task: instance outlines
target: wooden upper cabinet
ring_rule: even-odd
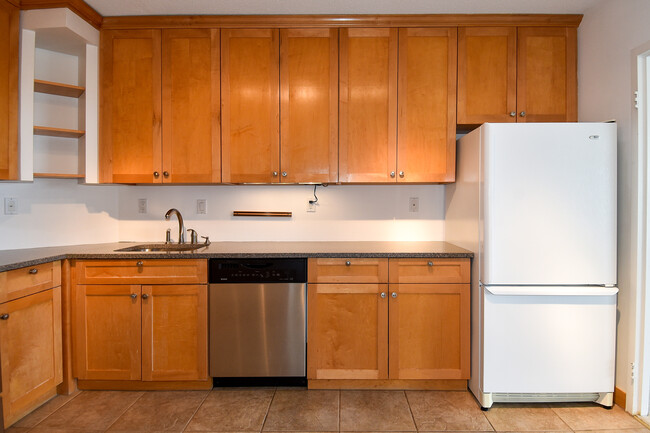
[[[474,125],[486,122],[516,122],[517,98],[517,58],[516,43],[517,31],[516,27],[460,27],[458,31],[458,92],[457,123],[465,125]]]
[[[0,180],[18,179],[18,91],[19,45],[19,9],[4,0],[0,0]]]
[[[453,182],[455,178],[456,90],[456,62],[457,30],[453,28],[405,28],[399,30],[399,57],[397,175],[397,182]]]
[[[338,175],[338,29],[281,29],[280,34],[281,143],[280,169],[281,173],[280,182],[295,183],[299,182],[322,183],[337,182]]]
[[[550,122],[577,121],[577,29],[568,27],[519,27],[518,32],[517,100],[518,121],[531,122]]]
[[[279,154],[279,29],[223,29],[221,35],[222,56],[221,61],[222,133],[222,181],[236,183],[275,183],[280,181]]]
[[[111,30],[102,32],[101,37],[101,119],[100,166],[100,181],[111,183],[158,183],[162,181],[161,164],[161,30]]]
[[[213,183],[221,181],[220,137],[220,124],[219,31],[215,29],[169,29],[162,32],[162,95],[163,117],[162,156],[162,182],[187,183]]]
[[[394,182],[396,173],[397,101],[398,28],[345,28],[340,30],[340,90],[339,101],[340,128],[339,139],[339,181],[344,182]]]

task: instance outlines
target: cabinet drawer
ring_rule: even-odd
[[[308,262],[308,281],[311,283],[386,283],[388,280],[388,259],[384,258],[310,258]]]
[[[56,261],[17,269],[0,273],[0,303],[6,302],[47,289],[61,285],[61,270],[60,261]]]
[[[207,284],[207,260],[144,259],[140,260],[132,259],[130,260],[106,260],[78,261],[75,265],[76,284]]]
[[[408,259],[390,259],[389,270],[389,279],[390,283],[470,283],[470,259],[460,258],[410,258]]]

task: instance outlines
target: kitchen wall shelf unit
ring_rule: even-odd
[[[448,389],[464,389],[469,378],[470,346],[469,337],[470,313],[469,290],[470,272],[469,259],[428,258],[408,259],[373,259],[369,258],[327,259],[309,259],[308,311],[308,344],[307,375],[310,388],[364,387],[373,388],[409,387]]]
[[[85,183],[97,183],[98,85],[98,54],[99,32],[68,9],[31,10],[23,12],[21,33],[22,37],[21,58],[21,139],[20,180],[31,181],[36,177],[71,178],[85,179]]]
[[[485,122],[554,122],[577,121],[577,29],[573,27],[541,27],[459,27],[458,58],[458,123],[462,125],[478,125]]]
[[[158,260],[89,260],[73,262],[72,273],[72,311],[74,359],[73,375],[78,378],[80,389],[111,389],[115,387],[147,389],[201,388],[212,387],[207,375],[207,260]]]
[[[14,180],[18,178],[18,91],[19,59],[19,21],[20,11],[15,5],[4,0],[0,0],[0,180]]]
[[[2,361],[3,408],[4,426],[8,427],[55,395],[57,386],[62,382],[62,332],[61,309],[61,267],[59,261],[0,273],[0,350]]]
[[[219,78],[219,32],[215,29],[182,29],[164,30],[147,30],[103,31],[101,67],[103,75],[102,90],[102,120],[103,130],[100,147],[101,183],[218,183],[221,179],[221,160],[219,103],[220,99]]]

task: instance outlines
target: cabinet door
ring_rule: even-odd
[[[101,66],[102,84],[100,96],[101,104],[100,181],[118,183],[162,183],[161,162],[161,30],[108,30],[101,33]]]
[[[162,31],[162,101],[164,117],[163,122],[162,154],[163,160],[163,182],[186,183],[208,183],[219,182],[221,177],[220,144],[220,122],[219,33],[217,29],[171,29]]]
[[[18,179],[18,81],[19,49],[19,9],[6,1],[0,0],[0,7],[0,179]]]
[[[469,284],[392,284],[388,287],[390,292],[389,311],[390,320],[389,341],[390,353],[389,362],[391,379],[468,379],[470,375],[470,311]]]
[[[221,35],[222,53],[221,73],[222,113],[222,182],[241,183],[245,182],[258,183],[279,183],[279,31],[275,29],[234,29],[223,30]]]
[[[3,408],[5,425],[9,426],[40,404],[56,394],[56,386],[62,382],[61,297],[60,286],[6,303],[0,305],[0,314],[9,316],[0,322],[0,347],[2,363]]]
[[[299,182],[324,183],[337,182],[338,176],[338,31],[334,29],[282,29],[280,50],[281,124],[281,182],[297,183]]]
[[[340,30],[340,90],[339,181],[344,182],[395,182],[397,123],[397,69],[398,29],[379,28],[373,29],[352,28]]]
[[[577,29],[560,27],[547,28],[539,27],[519,27],[518,33],[517,100],[518,122],[550,122],[577,121]]]
[[[386,297],[382,298],[379,293],[386,293],[387,284],[309,284],[308,289],[308,344],[307,375],[308,379],[386,379],[388,371],[388,303]]]
[[[207,380],[207,287],[203,285],[156,285],[142,287],[142,380],[149,381],[180,380]]]
[[[399,87],[398,101],[399,105],[397,158],[398,182],[453,182],[455,178],[456,90],[456,28],[435,28],[424,29],[412,28],[399,29]]]
[[[75,359],[75,377],[80,379],[99,380],[141,380],[141,314],[140,285],[76,285],[75,290],[75,307],[73,311]]]
[[[517,31],[515,27],[460,27],[458,31],[458,96],[457,119],[458,124],[469,125],[477,125],[486,122],[516,122],[517,92],[517,68],[516,37]]]

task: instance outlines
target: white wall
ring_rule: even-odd
[[[150,241],[163,241],[167,227],[172,228],[173,239],[177,240],[178,225],[174,216],[171,222],[164,220],[163,215],[170,208],[175,207],[183,214],[186,228],[192,228],[214,241],[270,241],[325,240],[442,240],[444,224],[444,187],[439,185],[392,186],[364,185],[331,185],[325,188],[319,186],[316,193],[319,199],[316,213],[307,213],[308,200],[313,199],[313,186],[305,185],[281,186],[224,186],[144,186],[126,187],[120,192],[119,209],[119,236],[121,240]],[[231,216],[234,210],[279,211],[293,211],[293,218],[252,218]],[[196,199],[208,199],[208,215],[196,215]],[[408,212],[409,197],[419,197],[419,213]],[[140,198],[148,199],[148,214],[139,214],[137,203]]]
[[[52,246],[107,242],[114,242],[118,240],[118,196],[121,186],[93,186],[79,185],[76,180],[64,179],[37,179],[32,183],[0,182],[0,199],[4,207],[4,198],[9,197],[16,198],[18,215],[6,215],[0,211],[0,250]]]
[[[633,107],[632,50],[650,41],[650,3],[646,0],[605,0],[587,11],[579,28],[578,45],[579,121],[597,121],[615,118],[618,122],[618,256],[619,314],[617,337],[617,359],[616,386],[627,393],[627,409],[631,410],[633,399],[633,385],[630,375],[630,363],[634,360],[637,281],[638,201],[638,156],[636,139],[633,135],[633,117],[636,113]]]

